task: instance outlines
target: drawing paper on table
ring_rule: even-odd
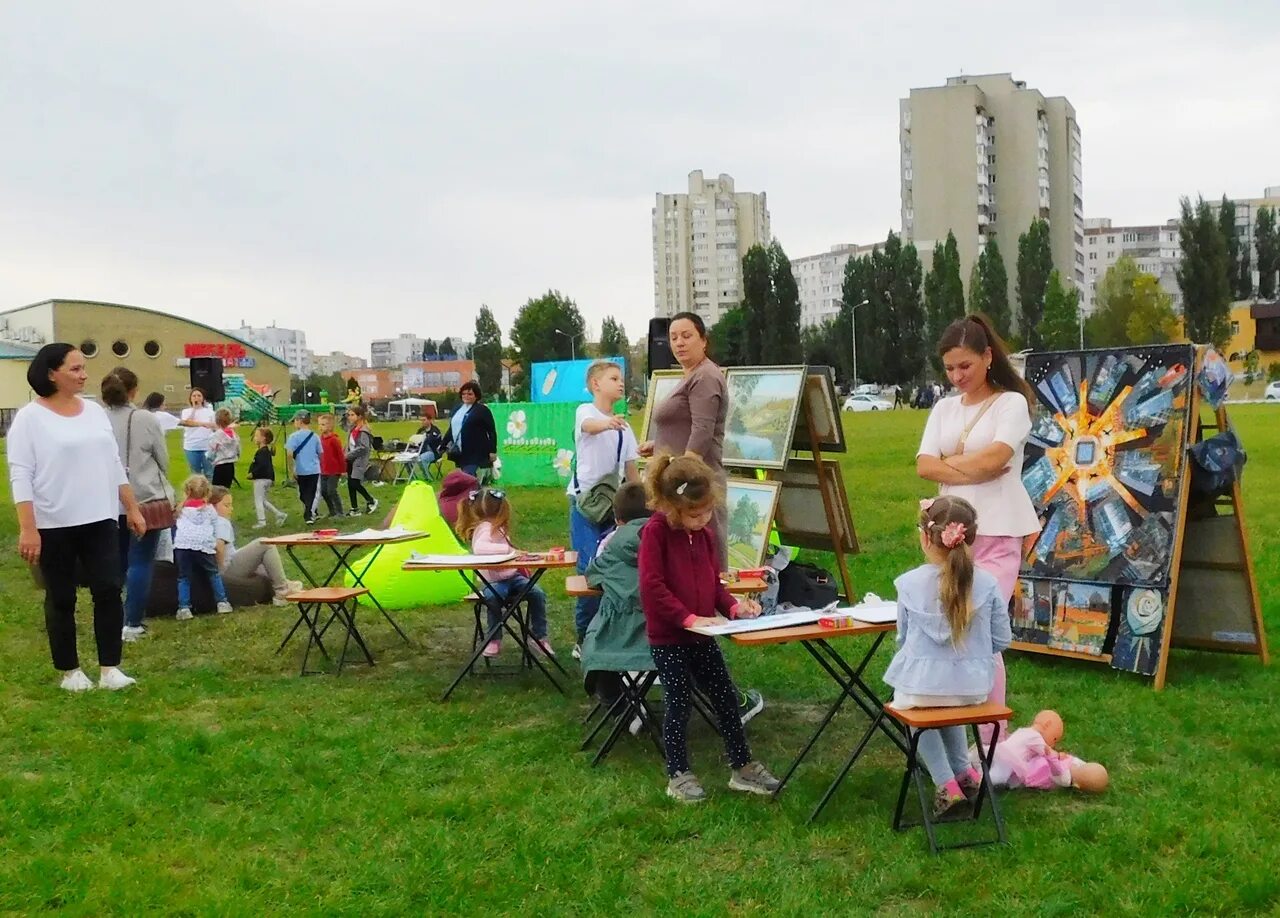
[[[831,613],[837,606],[834,602],[827,606],[817,610],[801,610],[754,618],[733,620],[721,625],[696,625],[687,629],[696,633],[717,636],[763,630],[769,630],[816,623],[818,619]]]
[[[897,604],[893,601],[881,601],[877,603],[862,603],[856,606],[837,609],[837,614],[847,612],[853,618],[858,621],[870,624],[880,624],[896,622],[897,616]]]
[[[332,538],[339,541],[361,541],[392,540],[412,535],[426,538],[428,534],[413,530],[406,529],[399,527],[394,527],[389,529],[381,529],[369,528],[357,532],[338,535]]]
[[[482,555],[468,554],[424,554],[413,552],[404,564],[409,565],[462,567],[491,565],[511,561],[518,556],[516,552],[501,554],[486,554]]]

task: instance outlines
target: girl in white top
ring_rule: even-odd
[[[122,508],[128,529],[141,538],[147,527],[128,480],[109,418],[101,406],[80,396],[87,378],[84,355],[71,344],[57,343],[43,346],[29,365],[27,379],[37,397],[18,411],[5,439],[11,483],[19,524],[19,555],[30,564],[38,564],[45,584],[45,621],[54,667],[62,672],[62,689],[79,692],[94,687],[79,665],[75,618],[77,584],[81,573],[88,579],[94,607],[94,627],[102,689],[121,689],[135,682],[121,671],[123,613],[117,518]]]
[[[214,410],[206,403],[204,391],[198,388],[192,388],[189,395],[189,407],[182,410],[178,423],[183,429],[183,448],[191,473],[211,478],[213,473],[212,463],[207,455],[216,426]]]
[[[1025,539],[1040,531],[1040,522],[1021,478],[1024,446],[1031,428],[1030,411],[1033,397],[1029,385],[1012,367],[1006,346],[983,316],[972,315],[949,324],[937,346],[948,378],[959,394],[940,400],[930,413],[917,455],[917,474],[940,485],[939,493],[965,498],[977,510],[978,534],[973,543],[974,564],[996,576],[1006,607],[1015,589]],[[1005,673],[1002,659],[997,654],[997,674],[990,700],[1001,703],[1005,701]]]

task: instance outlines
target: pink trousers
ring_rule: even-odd
[[[1021,562],[1022,538],[1014,536],[980,536],[975,537],[972,549],[975,565],[996,577],[1002,598],[1007,606],[1013,595],[1015,589]],[[995,681],[988,701],[1004,705],[1006,697],[1006,675],[1002,654],[995,654]],[[988,725],[979,729],[983,742],[991,742],[993,732]],[[995,741],[999,742],[1007,732],[1007,723],[1002,722],[995,734]]]

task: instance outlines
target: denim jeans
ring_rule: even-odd
[[[214,554],[187,549],[175,549],[174,558],[178,573],[177,587],[179,608],[190,608],[191,598],[191,590],[190,579],[193,571],[197,569],[203,570],[209,581],[216,602],[222,603],[228,601],[225,586]]]
[[[501,619],[499,608],[500,602],[522,591],[530,579],[520,574],[508,579],[491,582],[485,591],[487,603],[488,630],[491,634]],[[540,587],[534,586],[526,596],[529,613],[529,628],[533,638],[544,639],[549,634],[546,613],[546,597]],[[500,638],[501,634],[494,636]]]
[[[125,586],[124,613],[124,626],[137,627],[142,624],[150,592],[156,549],[162,530],[151,530],[139,538],[130,533],[121,517],[119,525],[119,538],[121,561],[121,569]]]
[[[570,494],[569,499],[569,514],[570,540],[572,548],[577,554],[577,572],[584,575],[588,565],[594,558],[604,531],[578,512],[576,498]],[[589,625],[599,609],[600,597],[578,597],[575,607],[575,626],[578,644],[582,643]]]
[[[207,453],[203,450],[184,450],[185,457],[190,470],[193,475],[199,474],[211,479],[213,469]]]

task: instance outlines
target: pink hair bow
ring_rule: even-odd
[[[967,530],[964,524],[958,521],[954,521],[947,524],[941,533],[940,540],[946,548],[952,549],[964,542]]]

